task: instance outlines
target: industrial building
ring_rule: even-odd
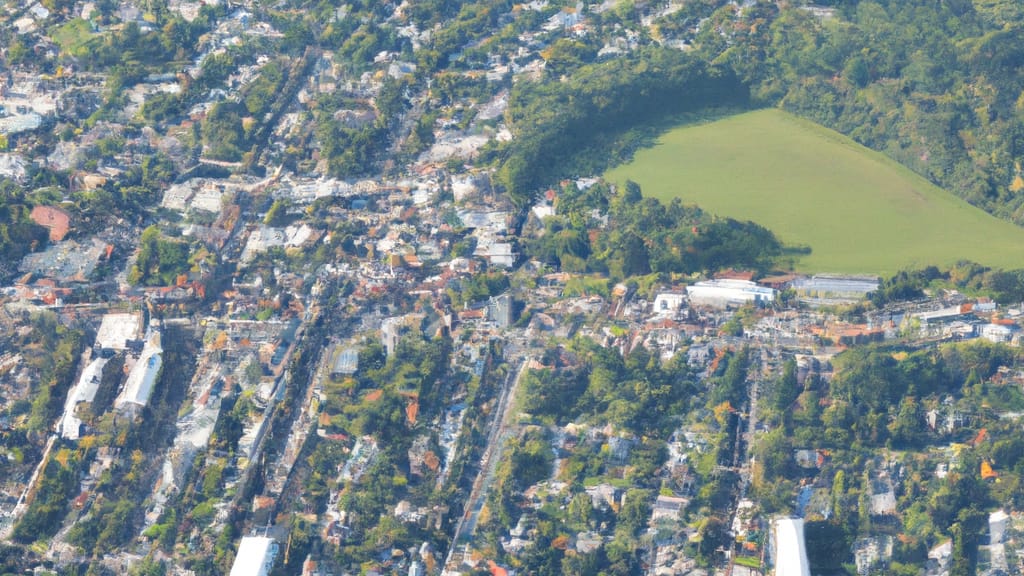
[[[806,297],[828,299],[860,299],[877,290],[880,283],[877,277],[867,276],[823,275],[819,274],[809,278],[797,278],[792,283],[792,288],[801,296]]]
[[[240,545],[230,572],[230,576],[266,576],[270,573],[277,555],[277,544],[273,538],[262,536],[247,536],[242,538]]]
[[[160,333],[156,328],[150,330],[138,359],[129,373],[124,388],[114,404],[120,410],[146,406],[151,396],[162,366],[162,353]]]
[[[747,304],[762,306],[772,303],[776,295],[776,289],[760,286],[753,282],[745,280],[727,279],[716,279],[699,282],[686,288],[687,295],[692,304],[706,306],[721,307],[741,306]]]
[[[674,314],[683,308],[686,300],[684,292],[670,291],[657,294],[653,303],[653,312],[657,314],[668,315]]]
[[[331,375],[336,377],[343,376],[350,376],[358,371],[358,359],[359,351],[355,348],[347,348],[343,349],[336,349],[334,359],[332,366]]]
[[[103,316],[95,341],[97,347],[116,350],[125,350],[127,341],[136,339],[140,329],[140,315],[132,313],[111,313]]]
[[[59,430],[63,438],[71,440],[78,440],[81,430],[82,422],[75,414],[77,404],[85,402],[92,402],[96,395],[102,378],[103,369],[107,362],[105,358],[96,358],[87,365],[75,386],[69,391],[64,410],[59,426]]]
[[[773,523],[773,537],[774,547],[773,551],[774,569],[774,576],[810,576],[810,568],[805,546],[804,531],[804,520],[800,518],[776,518]]]

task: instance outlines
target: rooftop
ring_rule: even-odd
[[[247,536],[242,539],[229,576],[265,576],[269,571],[277,552],[275,540],[269,537],[253,536]]]
[[[115,313],[104,315],[96,337],[96,345],[102,348],[121,350],[125,349],[126,341],[135,339],[139,329],[139,318],[136,314],[128,313]]]
[[[148,337],[138,360],[131,370],[129,374],[123,390],[116,402],[117,408],[124,408],[130,405],[145,406],[152,395],[162,364],[162,349],[160,343],[160,332],[154,331]]]
[[[804,537],[804,520],[799,518],[780,518],[775,520],[775,576],[810,576],[809,563],[806,552]]]

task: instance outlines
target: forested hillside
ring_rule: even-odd
[[[697,53],[716,65],[730,65],[749,86],[755,104],[780,107],[844,133],[863,144],[883,152],[945,188],[992,213],[1020,224],[1024,221],[1024,177],[1020,160],[1024,152],[1024,67],[1024,6],[1009,0],[905,0],[834,0],[830,9],[814,9],[763,2],[744,8],[714,0],[691,3],[656,22],[656,31],[664,39],[684,39],[693,43]]]
[[[746,90],[729,68],[710,66],[677,50],[651,47],[635,54],[603,63],[581,66],[559,80],[520,83],[513,89],[506,117],[516,138],[504,150],[497,180],[510,191],[517,204],[525,203],[528,193],[559,178],[573,174],[600,172],[607,167],[610,155],[613,161],[627,157],[642,138],[645,126],[675,115],[699,110],[714,105],[746,105]]]

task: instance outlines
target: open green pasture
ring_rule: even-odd
[[[80,18],[74,18],[50,30],[50,36],[61,48],[62,52],[76,56],[81,55],[88,42],[94,35],[91,29],[89,22]]]
[[[1001,268],[1024,268],[1024,230],[970,205],[882,155],[868,149],[835,132],[778,110],[771,109],[739,114],[704,124],[683,126],[663,134],[654,147],[638,151],[632,161],[608,171],[605,179],[621,184],[630,179],[641,185],[644,194],[668,201],[677,197],[710,213],[759,223],[770,229],[786,244],[810,246],[813,252],[796,260],[795,269],[806,272],[891,273],[904,268],[930,265],[947,266],[963,258]]]

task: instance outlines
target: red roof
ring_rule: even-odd
[[[727,279],[751,281],[754,275],[754,271],[739,271],[731,269],[727,269],[719,272],[713,276],[717,279]]]
[[[417,418],[418,413],[419,405],[417,401],[412,401],[407,405],[406,409],[406,413],[407,419],[410,425],[415,425]]]

